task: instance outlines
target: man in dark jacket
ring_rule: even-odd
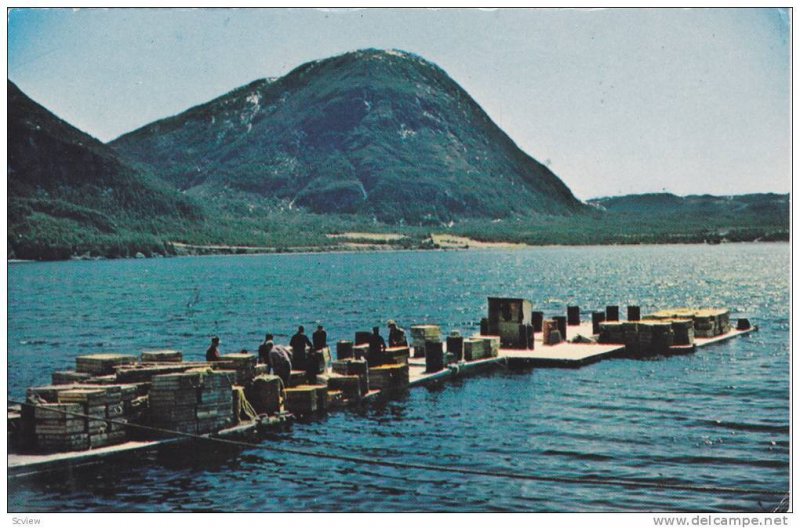
[[[206,362],[212,362],[222,360],[221,355],[219,350],[220,338],[216,336],[214,336],[211,341],[211,346],[207,349],[206,354]]]
[[[388,320],[389,334],[389,347],[409,346],[408,345],[405,335],[405,331],[401,328],[397,326],[394,320]]]
[[[304,333],[304,328],[302,325],[298,327],[298,332],[290,339],[290,345],[293,355],[293,363],[298,369],[307,370],[307,358],[306,349],[313,350],[313,345]]]
[[[327,334],[322,325],[318,325],[317,330],[313,333],[312,338],[313,342],[313,346],[315,350],[320,350],[327,347]]]
[[[373,327],[373,333],[370,337],[368,353],[367,359],[369,366],[377,366],[382,363],[383,353],[386,349],[386,345],[385,341],[379,332],[379,327]]]

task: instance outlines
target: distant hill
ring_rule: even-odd
[[[436,224],[463,218],[504,218],[516,215],[572,215],[587,210],[557,176],[524,152],[490,119],[478,104],[439,67],[413,54],[396,51],[363,50],[301,65],[280,79],[259,80],[178,115],[151,124],[120,137],[110,144],[125,156],[192,195],[222,206],[232,196],[249,203],[282,201],[318,213],[351,213],[389,223]]]
[[[653,193],[591,199],[587,203],[607,212],[618,214],[656,216],[668,215],[678,218],[683,216],[712,218],[718,221],[724,217],[741,222],[750,218],[762,223],[788,224],[790,213],[790,202],[788,194],[763,193],[728,196],[692,195],[681,197],[668,193]]]
[[[125,163],[113,149],[66,123],[29,98],[12,82],[8,81],[8,113],[7,132],[8,156],[7,177],[8,199],[8,248],[10,257],[56,259],[93,249],[112,256],[131,256],[140,251],[146,254],[166,251],[162,234],[184,229],[189,224],[201,221],[203,213],[194,203],[163,182]]]

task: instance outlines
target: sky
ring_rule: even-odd
[[[679,195],[791,191],[791,13],[784,9],[616,9],[602,10],[548,9],[375,9],[357,10],[287,9],[80,9],[12,9],[8,15],[8,77],[29,96],[71,124],[104,141],[209,100],[258,78],[282,76],[302,63],[362,48],[399,49],[415,53],[441,66],[523,150],[552,169],[579,198],[666,191]]]

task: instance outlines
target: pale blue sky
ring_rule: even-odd
[[[303,62],[366,47],[401,49],[419,54],[445,69],[528,154],[549,165],[579,198],[666,190],[679,194],[707,193],[720,194],[790,190],[790,15],[784,10],[767,9],[667,10],[360,10],[356,11],[286,10],[189,10],[121,9],[111,10],[12,10],[8,17],[9,77],[27,94],[75,126],[105,141],[159,118],[170,116],[257,78],[283,75]]]

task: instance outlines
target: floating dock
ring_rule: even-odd
[[[570,343],[566,341],[552,346],[543,345],[539,333],[535,339],[535,348],[531,350],[500,349],[497,357],[453,364],[440,371],[432,373],[425,372],[425,358],[409,358],[410,387],[419,386],[456,377],[470,375],[493,368],[504,366],[513,367],[558,368],[578,368],[606,359],[624,357],[625,344]],[[690,353],[697,349],[739,337],[758,330],[757,326],[744,330],[731,329],[728,333],[710,338],[696,338],[693,346],[675,346],[670,348],[669,353],[660,355],[676,355]],[[582,324],[568,327],[567,333],[570,340],[577,336],[592,337],[592,324]]]
[[[527,335],[529,349],[494,348],[492,356],[474,360],[451,363],[434,372],[428,372],[425,358],[413,357],[413,347],[408,350],[412,354],[408,359],[408,387],[412,388],[445,382],[449,379],[473,375],[496,368],[578,368],[606,359],[624,357],[633,358],[653,356],[647,354],[640,356],[626,352],[626,344],[597,344],[592,324],[585,323],[566,326],[565,340],[553,345],[544,345],[542,332]],[[171,438],[143,441],[133,440],[118,444],[86,450],[41,454],[8,454],[8,478],[23,477],[49,471],[101,463],[113,458],[130,454],[152,451],[168,446],[204,439],[245,437],[262,430],[281,427],[293,419],[292,415],[285,412],[274,416],[264,416],[212,433],[201,435],[177,435]],[[758,330],[757,325],[744,330],[732,329],[713,337],[694,337],[693,344],[672,346],[657,355],[665,356],[690,353],[698,349],[748,334]],[[381,391],[371,390],[350,403],[366,403],[382,396]],[[439,354],[443,352],[443,343],[439,343]],[[525,340],[520,340],[521,345],[525,347]]]
[[[113,458],[133,453],[141,453],[153,451],[169,446],[176,445],[196,440],[197,438],[190,436],[176,436],[171,438],[141,441],[132,440],[119,444],[96,448],[91,450],[62,452],[45,454],[25,454],[9,453],[7,459],[8,478],[24,477],[65,468],[81,467],[101,463]],[[239,424],[210,434],[200,435],[200,438],[222,438],[226,439],[239,438],[254,434],[260,430],[268,429],[282,426],[291,420],[291,415],[283,415],[264,417],[259,419]]]

